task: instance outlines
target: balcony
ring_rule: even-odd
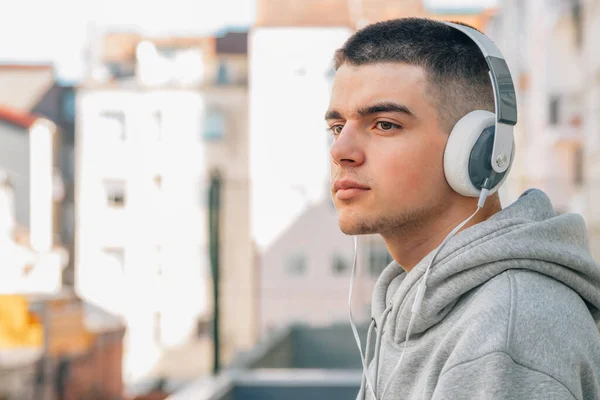
[[[279,399],[294,400],[298,399],[331,400],[355,398],[360,386],[361,374],[361,362],[353,335],[349,325],[335,325],[323,328],[312,328],[305,326],[294,326],[280,331],[260,343],[248,352],[241,354],[219,375],[197,382],[171,396],[166,400],[226,400]],[[366,326],[358,329],[362,339],[366,336]]]

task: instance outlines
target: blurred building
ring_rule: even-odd
[[[56,155],[56,126],[47,119],[24,113],[2,106],[0,110],[0,216],[0,251],[3,260],[0,272],[0,397],[12,400],[52,399],[58,385],[62,384],[70,398],[100,394],[119,398],[122,393],[121,361],[123,326],[118,319],[82,302],[62,285],[62,273],[68,262],[69,254],[55,233],[57,209],[59,205],[53,165]],[[65,380],[67,371],[70,379]]]
[[[0,293],[8,294],[39,293],[57,293],[62,288],[62,271],[68,261],[68,255],[55,236],[55,218],[58,205],[56,194],[56,177],[54,173],[56,126],[48,120],[19,112],[7,107],[0,107],[0,187],[0,245],[3,254],[4,266],[1,271],[0,284]]]
[[[250,142],[251,154],[250,171],[252,183],[252,234],[262,252],[311,204],[320,202],[324,196],[329,167],[328,138],[323,117],[328,105],[332,72],[332,54],[352,32],[349,22],[348,6],[346,1],[309,1],[305,2],[257,0],[256,23],[250,34]]]
[[[488,33],[504,53],[516,84],[519,120],[515,130],[516,149],[515,162],[504,191],[504,203],[511,203],[528,187],[537,187],[548,193],[558,213],[575,212],[583,215],[588,226],[592,253],[596,258],[600,257],[600,216],[597,211],[600,173],[595,161],[600,150],[599,130],[600,126],[600,58],[596,55],[595,42],[598,32],[598,7],[578,0],[527,2],[507,0],[501,3],[501,8],[488,28]]]
[[[73,168],[74,164],[74,89],[72,85],[57,82],[53,66],[49,64],[14,64],[0,64],[0,106],[5,106],[18,113],[38,116],[50,121],[56,126],[56,133],[54,137],[55,152],[54,157],[56,206],[54,210],[54,233],[56,237],[69,252],[69,263],[63,274],[64,284],[73,285],[74,212]]]
[[[247,33],[231,32],[217,37],[144,37],[135,33],[113,31],[98,35],[90,53],[88,76],[78,89],[77,100],[76,236],[76,287],[79,294],[96,305],[123,316],[127,322],[124,369],[126,383],[135,383],[149,376],[185,379],[209,371],[212,360],[211,339],[200,327],[212,318],[212,290],[208,251],[208,192],[211,172],[218,170],[223,178],[221,248],[221,332],[222,356],[226,360],[239,349],[250,347],[255,341],[255,293],[253,251],[249,231],[247,56]],[[178,354],[178,361],[171,358],[174,352]]]
[[[44,351],[43,356],[36,365],[35,381],[30,382],[30,387],[34,394],[32,400],[43,399],[51,400],[87,398],[106,399],[121,399],[123,394],[122,366],[123,338],[125,328],[122,319],[78,298],[69,287],[57,294],[34,294],[27,296],[28,308],[35,318],[43,323]]]
[[[506,193],[508,202],[513,200],[529,187],[537,187],[547,192],[559,213],[577,208],[577,200],[581,199],[582,167],[582,87],[583,79],[580,47],[577,43],[576,31],[570,11],[557,6],[557,2],[534,2],[504,1],[500,12],[488,29],[488,34],[495,40],[507,59],[516,85],[519,119],[515,132],[516,148],[515,163],[508,181]]]
[[[62,290],[62,273],[68,262],[68,252],[54,236],[55,210],[58,204],[55,200],[53,165],[55,149],[56,126],[48,120],[1,106],[0,111],[0,202],[0,253],[2,257],[2,267],[0,271],[0,397],[18,400],[35,399],[36,378],[38,371],[37,366],[46,354],[45,337],[46,323],[28,309],[30,296],[55,295]]]
[[[299,400],[303,399],[324,400],[350,399],[355,397],[360,387],[362,367],[355,340],[350,326],[346,323],[323,327],[311,327],[303,325],[294,325],[282,329],[278,329],[250,350],[237,356],[228,367],[217,376],[198,380],[187,387],[175,392],[168,400],[251,400],[274,399]],[[357,330],[364,343],[368,327],[358,325]]]
[[[260,260],[260,319],[261,335],[265,336],[273,330],[297,323],[319,326],[348,322],[348,296],[351,272],[353,264],[353,239],[341,232],[337,223],[337,213],[330,199],[308,209],[265,251]],[[375,282],[381,272],[392,260],[384,243],[378,235],[368,235],[359,237],[356,278],[354,284],[352,305],[353,315],[356,322],[370,319],[370,308],[372,292]]]

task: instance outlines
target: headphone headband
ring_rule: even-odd
[[[495,172],[501,173],[507,170],[510,164],[514,136],[513,131],[513,127],[517,122],[517,109],[515,89],[509,69],[503,55],[491,39],[476,30],[463,25],[444,21],[440,21],[445,24],[457,29],[465,34],[478,46],[484,57],[489,68],[489,73],[493,89],[496,113],[495,130],[493,149],[491,159],[491,165]]]

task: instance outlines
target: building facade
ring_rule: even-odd
[[[0,85],[3,89],[0,93],[0,106],[5,106],[16,112],[45,118],[56,126],[56,133],[53,140],[55,150],[53,167],[56,180],[55,184],[56,194],[56,206],[54,210],[54,235],[69,252],[69,263],[63,274],[63,284],[73,285],[74,212],[74,172],[74,119],[75,107],[73,86],[57,82],[53,66],[49,64],[36,64],[14,63],[12,64],[0,64]]]
[[[0,105],[0,201],[0,253],[2,257],[2,267],[0,271],[0,396],[9,399],[33,399],[37,364],[46,353],[46,323],[28,310],[28,299],[33,296],[54,296],[62,290],[62,273],[68,262],[68,253],[54,234],[55,210],[59,204],[55,201],[53,163],[55,154],[54,139],[57,134],[55,125],[47,120]]]
[[[82,298],[125,317],[127,324],[124,367],[126,384],[157,375],[182,379],[188,374],[206,370],[212,356],[208,336],[198,333],[198,325],[212,317],[212,291],[208,249],[208,191],[211,173],[217,169],[224,178],[222,246],[222,313],[234,312],[237,318],[221,320],[225,352],[253,343],[252,248],[248,230],[248,184],[246,35],[231,41],[231,36],[192,38],[147,38],[128,34],[110,33],[100,42],[104,51],[92,59],[89,77],[79,89],[77,97],[76,170],[76,287]],[[189,357],[177,372],[162,370],[161,362],[170,349],[201,340],[206,346],[194,347],[199,353]],[[247,318],[241,329],[227,325]],[[241,50],[236,46],[241,38]]]
[[[596,161],[599,148],[600,110],[599,59],[594,48],[597,35],[598,4],[592,1],[558,1],[524,2],[508,0],[502,2],[498,13],[487,32],[496,42],[506,57],[516,85],[519,114],[519,121],[515,129],[516,150],[515,163],[503,192],[505,205],[511,203],[527,188],[536,187],[545,191],[551,199],[558,213],[577,212],[585,218],[588,229],[592,254],[597,259],[600,255],[600,232],[598,228],[600,219],[597,210],[600,176]]]
[[[346,324],[349,320],[349,293],[354,249],[353,238],[342,233],[338,227],[336,210],[331,200],[327,200],[308,209],[265,251],[260,260],[260,335],[267,336],[273,331],[295,324],[304,324],[312,326],[326,326],[336,323]],[[381,238],[377,235],[359,236],[355,279],[352,294],[352,312],[356,323],[368,322],[371,315],[371,298],[374,285],[381,272],[392,260]]]

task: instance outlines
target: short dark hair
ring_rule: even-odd
[[[425,90],[438,112],[439,120],[443,128],[449,131],[462,116],[473,110],[480,109],[494,112],[494,99],[492,85],[489,77],[487,64],[478,46],[465,34],[439,21],[423,18],[404,18],[380,22],[369,25],[353,34],[334,55],[335,71],[344,64],[357,66],[380,63],[395,62],[423,67],[426,73],[428,84]]]

